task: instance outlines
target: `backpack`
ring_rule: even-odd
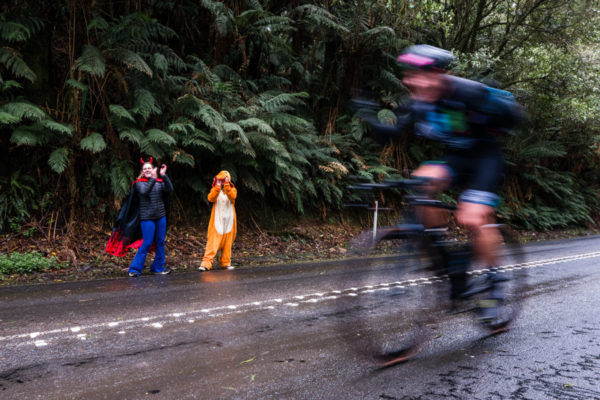
[[[524,112],[520,104],[516,102],[512,93],[507,91],[495,88],[489,86],[485,86],[485,99],[479,107],[479,111],[488,116],[488,129],[493,132],[500,133],[508,133],[524,118]]]

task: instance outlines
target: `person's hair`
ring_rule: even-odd
[[[148,164],[152,166],[154,169],[154,165],[150,162],[147,161],[142,164],[141,171],[138,177],[137,178],[137,179],[141,179],[144,175],[143,174],[143,169],[144,165]]]

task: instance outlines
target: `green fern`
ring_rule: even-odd
[[[57,134],[67,136],[72,136],[72,127],[49,119],[44,119],[39,121],[32,125],[32,128],[37,130],[41,132],[46,131],[46,132],[50,131]]]
[[[121,140],[125,140],[139,146],[144,139],[144,135],[142,131],[138,129],[134,128],[125,128],[119,132],[119,137]]]
[[[44,144],[43,137],[37,131],[33,130],[28,126],[19,126],[12,131],[11,137],[10,141],[18,146],[38,146]]]
[[[0,125],[7,125],[14,124],[20,122],[20,119],[12,114],[8,112],[2,111],[0,111]]]
[[[101,32],[107,31],[108,30],[110,26],[109,24],[104,18],[100,17],[95,17],[88,23],[87,27],[87,31],[90,32],[95,30]]]
[[[24,42],[30,39],[32,35],[32,33],[26,26],[21,23],[16,22],[12,21],[7,21],[4,15],[0,15],[0,39],[7,42],[14,43]]]
[[[46,113],[37,106],[29,103],[21,102],[10,102],[0,107],[0,111],[6,112],[12,115],[20,121],[26,120],[35,121],[39,121],[47,118]]]
[[[294,13],[303,15],[307,22],[314,28],[321,27],[340,33],[348,33],[349,29],[340,23],[333,14],[323,8],[309,4],[305,4],[294,9]]]
[[[132,114],[140,115],[144,120],[147,120],[149,116],[154,114],[157,115],[162,113],[162,111],[157,102],[157,101],[151,92],[145,89],[136,89],[134,93],[134,99],[135,103],[134,106],[131,110]]]
[[[85,84],[85,83],[72,79],[68,79],[66,82],[68,86],[69,86],[75,89],[79,90],[83,92],[87,92],[89,89],[88,85]]]
[[[83,50],[81,55],[76,61],[76,67],[81,71],[89,73],[91,75],[102,77],[106,74],[106,64],[104,58],[101,51],[94,46],[87,44],[83,46]]]
[[[111,49],[107,49],[105,52],[106,59],[110,59],[127,67],[133,70],[136,70],[148,76],[149,77],[153,77],[153,72],[148,64],[140,55],[135,52],[125,48],[115,48]]]
[[[94,132],[89,135],[80,141],[80,147],[84,150],[89,151],[93,153],[97,153],[102,151],[106,149],[106,143],[104,139],[101,134]]]
[[[172,136],[165,132],[159,129],[149,129],[146,133],[146,139],[150,142],[154,143],[158,145],[167,146],[171,146],[176,144],[175,140]]]
[[[12,73],[15,77],[20,78],[24,78],[32,82],[36,80],[36,75],[31,69],[25,62],[22,57],[20,53],[14,49],[7,47],[0,47],[0,65],[1,65]]]
[[[65,170],[68,165],[69,160],[70,150],[66,148],[62,147],[54,150],[50,155],[48,160],[48,164],[53,171],[60,174]]]
[[[111,116],[111,118],[116,119],[118,122],[118,119],[123,119],[129,121],[133,123],[137,123],[135,119],[129,111],[122,106],[117,104],[111,104],[110,106],[109,104],[109,109]]]
[[[110,183],[112,190],[116,197],[123,198],[129,194],[134,176],[134,171],[129,161],[114,159],[111,164],[110,173]]]

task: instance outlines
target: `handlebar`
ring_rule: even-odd
[[[456,208],[454,205],[448,204],[438,200],[428,198],[423,190],[425,185],[435,178],[417,177],[419,178],[392,180],[388,180],[377,183],[361,183],[354,185],[347,186],[348,189],[353,190],[393,189],[411,189],[416,190],[415,194],[408,196],[410,204],[414,206],[427,206],[452,210]],[[345,207],[351,206],[367,208],[367,204],[358,204],[354,205],[350,204],[344,204]]]
[[[409,179],[388,180],[377,183],[361,183],[347,186],[348,189],[361,189],[365,190],[376,189],[388,189],[403,188],[407,189],[414,188],[418,188],[423,186],[427,184],[431,179],[425,178],[413,178]]]

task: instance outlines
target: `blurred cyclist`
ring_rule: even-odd
[[[382,123],[374,116],[363,118],[368,122],[375,137],[388,138],[413,128],[417,135],[444,143],[449,151],[441,160],[424,162],[413,172],[413,176],[427,178],[429,194],[448,189],[452,185],[459,185],[464,189],[459,198],[455,215],[458,223],[469,231],[475,256],[493,272],[498,265],[496,250],[502,238],[495,224],[495,208],[501,203],[497,191],[503,179],[504,160],[497,137],[511,129],[522,116],[521,108],[514,100],[511,94],[477,82],[449,75],[445,72],[455,57],[448,51],[428,45],[415,45],[408,48],[398,58],[398,62],[407,67],[402,80],[411,93],[409,108],[400,111],[395,126]],[[481,320],[486,323],[494,319],[504,298],[502,283],[504,279],[501,273],[490,274],[492,281],[488,299],[481,304]],[[458,267],[449,265],[448,257],[444,256],[443,267],[451,278],[451,298],[458,299],[468,297],[466,262]],[[435,228],[443,227],[446,223],[446,212],[438,208],[419,207],[419,216],[423,225],[428,228],[430,240],[440,242],[444,239]]]

